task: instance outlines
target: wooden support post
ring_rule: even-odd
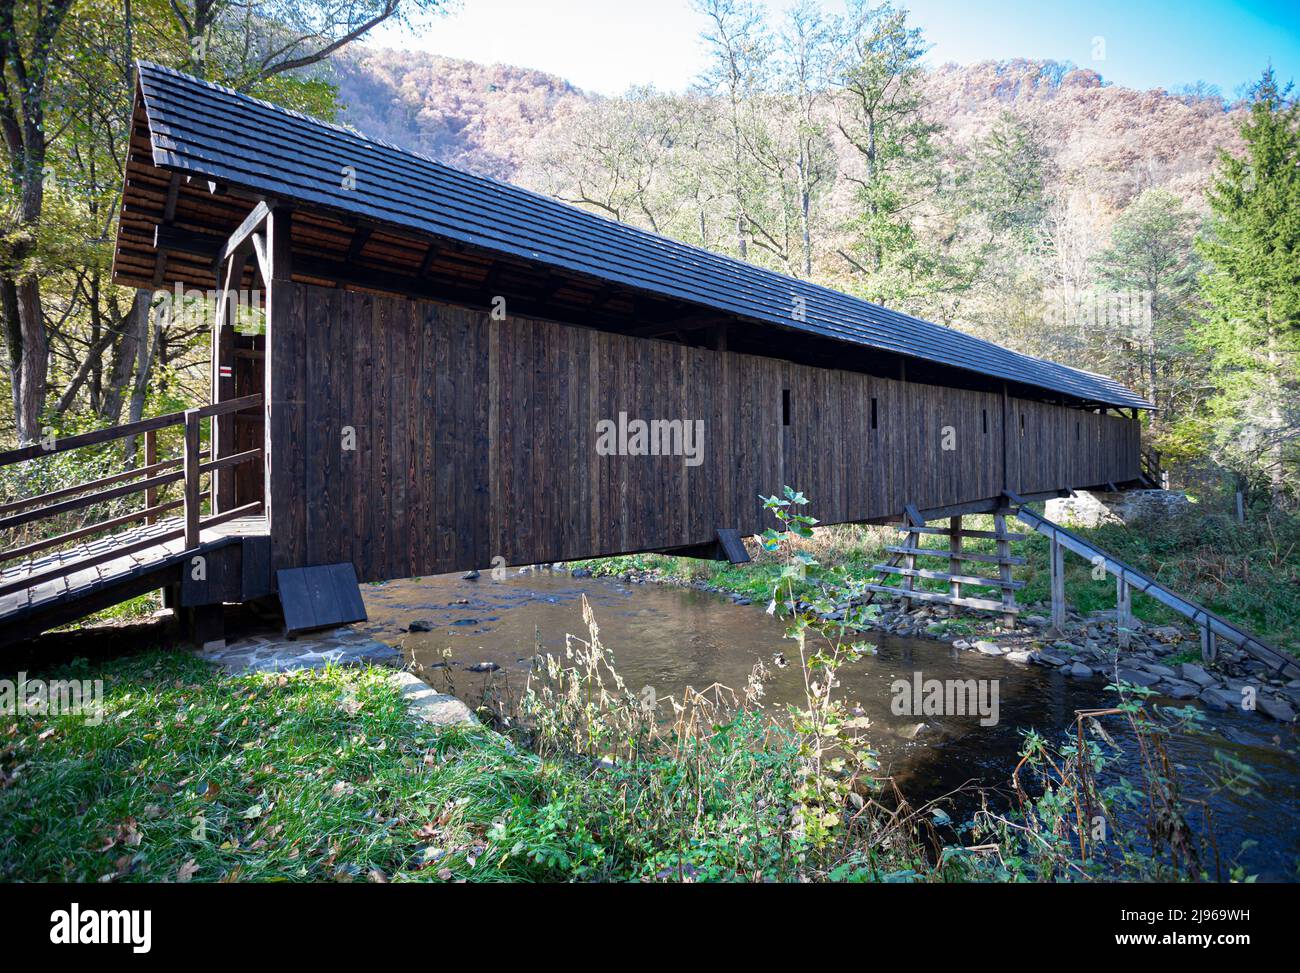
[[[949,560],[949,573],[954,576],[962,574],[962,562],[958,556],[962,550],[962,516],[954,516],[949,518],[949,548],[952,555]],[[959,599],[962,594],[961,582],[956,580],[950,580],[950,593],[954,599]],[[955,604],[951,610],[952,615],[958,614]]]
[[[1244,523],[1245,519],[1244,508],[1244,500],[1242,491],[1238,490],[1235,495],[1236,505],[1236,515],[1238,523]]]
[[[265,314],[266,325],[265,362],[264,488],[263,497],[267,529],[273,538],[272,551],[273,561],[280,567],[279,537],[288,537],[286,526],[276,522],[278,513],[281,519],[295,504],[294,464],[289,457],[302,445],[293,441],[294,417],[303,407],[292,398],[301,392],[293,386],[294,356],[302,352],[297,346],[292,321],[292,261],[291,238],[292,212],[287,207],[273,210],[266,223]]]
[[[187,549],[197,548],[200,540],[200,425],[201,421],[199,410],[192,409],[185,412],[184,439],[184,542]]]
[[[1006,508],[1001,508],[994,515],[995,532],[998,536],[996,543],[999,562],[999,579],[1008,583],[1012,580],[1010,541],[1007,537]],[[1008,585],[1004,585],[1001,592],[1003,608],[1003,628],[1014,629],[1016,622],[1016,606],[1014,589]]]
[[[145,467],[151,467],[157,463],[157,453],[156,430],[151,429],[145,432]],[[145,503],[146,509],[151,509],[158,504],[158,489],[154,487],[148,487],[145,494]],[[156,523],[157,514],[148,514],[145,519],[147,526]]]
[[[1117,600],[1117,627],[1118,645],[1120,649],[1128,649],[1130,642],[1130,631],[1132,627],[1131,596],[1131,587],[1122,572],[1116,576]]]
[[[1201,628],[1201,651],[1203,663],[1213,663],[1217,656],[1217,638],[1211,627],[1208,618],[1205,623]]]
[[[1064,585],[1064,549],[1054,533],[1049,542],[1051,601],[1051,619],[1052,627],[1058,635],[1064,634],[1066,622],[1066,609]]]
[[[183,610],[188,631],[184,633],[187,640],[200,649],[215,649],[224,648],[225,644],[224,609],[223,604],[199,605]]]
[[[903,546],[909,548],[919,547],[921,535],[914,531],[907,533]],[[912,575],[904,575],[901,586],[904,591],[912,591],[914,587],[914,579]],[[911,554],[906,554],[903,558],[904,567],[910,570],[914,570],[916,565],[916,556]],[[910,611],[912,604],[912,600],[904,596],[901,601],[903,613]]]
[[[225,267],[224,285],[219,297],[212,337],[211,401],[215,404],[235,397],[234,361],[235,323],[239,306],[239,293],[247,257],[247,250],[243,249],[232,255]],[[232,412],[215,417],[212,428],[211,457],[216,459],[235,453],[235,417]],[[231,467],[214,472],[212,511],[217,514],[235,507],[235,469]]]

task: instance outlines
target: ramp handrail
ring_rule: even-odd
[[[143,434],[146,439],[145,466],[0,505],[0,529],[10,529],[142,492],[147,495],[143,509],[81,526],[70,531],[0,550],[0,563],[22,558],[133,522],[154,523],[159,514],[183,507],[183,529],[153,536],[153,544],[184,536],[187,549],[198,545],[201,524],[211,525],[260,510],[260,502],[202,519],[201,506],[211,493],[200,489],[200,475],[249,462],[263,455],[261,447],[209,460],[209,452],[201,448],[200,424],[203,419],[262,406],[264,396],[259,393],[201,407],[1,452],[0,467]],[[158,462],[154,437],[158,430],[182,424],[185,430],[183,455]],[[56,570],[28,576],[31,584],[92,565],[94,558],[77,561]],[[183,498],[160,504],[157,499],[159,489],[178,482],[183,483]],[[0,586],[0,595],[27,586],[14,579]],[[132,546],[145,545],[147,538]]]
[[[1206,631],[1235,645],[1266,664],[1274,671],[1295,678],[1300,677],[1300,663],[1251,633],[1247,632],[1201,605],[1177,594],[1166,586],[1105,552],[1097,546],[1029,509],[1025,500],[1008,490],[1005,495],[1014,506],[1017,518],[1041,534],[1055,541],[1065,548],[1095,564],[1099,557],[1108,573],[1123,580],[1135,590],[1149,596],[1182,615]]]

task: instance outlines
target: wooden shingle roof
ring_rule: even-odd
[[[887,351],[1104,405],[1149,408],[1151,403],[1107,377],[1017,353],[990,342],[820,286],[619,223],[509,184],[467,173],[422,156],[154,64],[140,62],[139,77],[155,166],[451,241],[681,301],[748,320]]]

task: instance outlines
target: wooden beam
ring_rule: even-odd
[[[1122,574],[1116,577],[1117,605],[1117,629],[1118,645],[1121,650],[1128,649],[1130,642],[1130,635],[1133,623],[1131,607],[1131,590],[1127,580]]]
[[[949,519],[949,540],[950,554],[949,571],[951,576],[949,581],[950,587],[950,592],[955,600],[960,599],[962,591],[959,574],[961,566],[962,540],[962,517],[958,515]]]
[[[216,262],[223,249],[223,241],[217,236],[199,233],[181,228],[159,224],[154,229],[154,248],[160,251],[184,254]]]
[[[265,242],[264,234],[258,233],[253,233],[250,238],[261,276],[264,284],[269,284],[271,271],[270,260]]]
[[[295,441],[294,428],[303,407],[302,403],[286,399],[286,384],[299,351],[293,343],[292,304],[292,209],[280,207],[269,214],[265,227],[267,267],[265,362],[264,383],[266,402],[263,449],[263,494],[268,532],[271,536],[273,565],[277,567],[299,567],[278,563],[276,530],[287,536],[290,525],[285,521],[295,504],[303,500],[294,494],[301,486],[293,481],[295,470],[289,454],[304,447]]]
[[[1022,557],[1011,557],[1010,552],[1010,543],[1006,538],[1006,512],[1003,508],[994,514],[994,529],[1000,536],[996,543],[1000,579],[1010,581],[1012,577],[1011,565],[1015,563],[1024,564],[1027,560]],[[1003,587],[1002,594],[1003,627],[1014,628],[1017,610],[1014,591],[1009,587]]]
[[[962,538],[996,539],[1000,536],[1004,536],[1011,541],[1022,541],[1027,539],[1029,535],[1024,533],[1010,532],[1004,535],[1000,535],[993,531],[973,529],[962,529],[958,532]],[[950,527],[936,527],[932,526],[920,527],[907,527],[899,526],[898,529],[903,532],[913,532],[931,535],[951,536],[953,532]],[[956,520],[960,521],[960,516],[955,516]]]
[[[730,563],[735,564],[746,563],[750,561],[738,531],[733,528],[717,528],[716,532],[720,547]]]
[[[1006,580],[978,575],[956,574],[934,570],[917,568],[913,569],[887,564],[877,564],[872,566],[872,571],[904,576],[944,581],[955,581],[972,586],[1009,587],[1019,590],[1025,587],[1025,581]]]
[[[1066,607],[1064,585],[1064,549],[1055,536],[1049,540],[1049,555],[1051,602],[1051,624],[1055,633],[1059,636],[1064,634],[1066,621]]]
[[[1162,584],[1109,555],[1063,528],[1027,509],[1024,498],[1008,492],[1007,497],[1018,506],[1017,517],[1043,535],[1057,540],[1061,546],[1091,562],[1098,558],[1108,572],[1114,575],[1123,575],[1133,589],[1156,600],[1190,620],[1199,627],[1208,629],[1208,635],[1203,635],[1203,641],[1222,638],[1262,661],[1274,671],[1290,678],[1300,678],[1300,663],[1257,637],[1209,611],[1202,606],[1180,596]]]
[[[374,231],[374,227],[368,224],[359,224],[354,232],[349,246],[348,261],[356,261],[360,259],[364,248]]]
[[[898,587],[876,584],[867,584],[862,587],[868,591],[893,595],[901,598],[905,602],[916,600],[940,603],[982,610],[1008,612],[1007,606],[1001,601],[968,597],[954,599],[948,592],[933,592],[917,590],[905,591]],[[1012,615],[1014,625],[1014,614],[1020,610],[1013,604],[1009,610]]]
[[[1007,554],[989,554],[978,552],[963,552],[955,556],[957,560],[1006,565],[1017,564],[1022,565],[1028,563],[1024,557]],[[937,548],[924,548],[911,545],[886,546],[885,550],[891,552],[914,556],[929,556],[953,559],[953,553],[947,549]]]
[[[181,177],[180,172],[173,172],[170,178],[161,223],[166,226],[171,226],[174,220]],[[155,235],[155,247],[156,251],[155,266],[152,279],[154,288],[159,287],[164,279],[167,256],[167,249],[157,247],[157,235]]]
[[[225,242],[214,262],[214,271],[223,262],[244,246],[249,237],[266,221],[276,205],[263,200],[257,204]]]

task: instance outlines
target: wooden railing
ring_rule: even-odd
[[[1168,473],[1161,466],[1161,452],[1152,447],[1143,447],[1140,454],[1141,472],[1150,484],[1161,489],[1168,490]]]
[[[146,537],[67,564],[0,585],[0,595],[181,537],[187,550],[199,546],[202,529],[262,511],[261,500],[204,517],[201,506],[215,491],[201,489],[202,474],[229,469],[262,456],[261,447],[213,459],[201,446],[201,424],[204,419],[262,406],[261,393],[197,408],[15,449],[0,453],[0,468],[42,457],[137,436],[145,437],[145,465],[32,497],[0,504],[0,529],[7,530],[144,492],[145,508],[0,551],[0,565],[132,523],[155,524],[162,513],[183,510],[183,526]],[[158,461],[156,433],[172,426],[184,426],[184,448],[180,457]],[[183,485],[181,499],[159,503],[159,490],[177,482]]]
[[[1008,491],[1005,496],[1015,505],[1016,517],[1050,540],[1052,571],[1052,624],[1059,630],[1063,627],[1065,618],[1063,550],[1069,550],[1096,566],[1100,566],[1117,579],[1117,624],[1121,631],[1132,628],[1131,593],[1136,591],[1150,597],[1194,623],[1201,631],[1202,656],[1204,661],[1213,661],[1218,654],[1217,643],[1221,639],[1239,648],[1265,664],[1272,674],[1288,679],[1300,678],[1300,662],[1256,636],[1199,604],[1177,594],[1161,583],[1112,556],[1085,539],[1029,509],[1026,500]]]

